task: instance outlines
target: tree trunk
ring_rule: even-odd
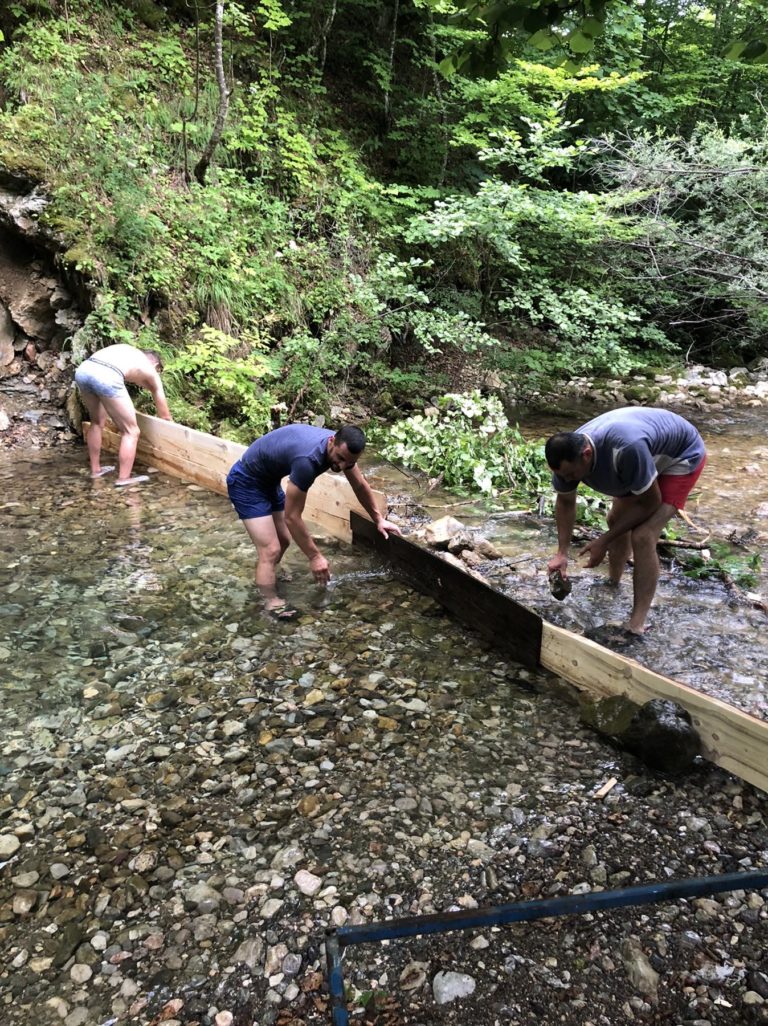
[[[216,148],[221,138],[226,120],[230,97],[230,91],[227,86],[224,70],[222,31],[224,3],[220,1],[216,3],[215,12],[214,37],[215,43],[215,65],[217,81],[219,92],[219,106],[213,129],[208,142],[194,170],[195,177],[201,185],[205,185],[205,178]]]
[[[390,42],[387,80],[384,99],[384,117],[385,127],[388,128],[390,123],[391,109],[390,97],[394,73],[394,56],[397,39],[398,20],[399,12],[399,0],[394,0],[392,27]]]

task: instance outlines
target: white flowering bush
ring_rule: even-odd
[[[446,394],[437,401],[436,407],[395,424],[387,431],[380,449],[385,457],[433,476],[442,476],[446,487],[470,492],[496,496],[500,491],[512,492],[525,501],[534,500],[551,485],[541,442],[525,442],[517,428],[510,425],[499,400],[492,396],[483,396],[476,390],[466,394]]]

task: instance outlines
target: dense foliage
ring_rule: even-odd
[[[79,353],[125,339],[165,350],[173,411],[190,424],[246,440],[269,425],[277,409],[291,418],[361,400],[379,414],[420,409],[430,395],[480,384],[489,370],[519,391],[575,373],[628,373],[635,367],[686,358],[743,362],[765,352],[768,257],[763,229],[768,205],[766,111],[760,99],[768,80],[761,34],[768,10],[764,0],[692,6],[677,0],[564,4],[540,8],[526,0],[500,5],[481,23],[474,7],[433,0],[334,0],[237,2],[17,0],[0,11],[0,166],[40,184],[50,199],[40,221],[65,243],[64,259],[92,284],[93,310],[74,344]]]

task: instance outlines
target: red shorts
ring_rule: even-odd
[[[663,503],[673,505],[677,510],[682,510],[689,495],[702,472],[707,461],[706,455],[695,471],[685,475],[660,475],[658,481]]]

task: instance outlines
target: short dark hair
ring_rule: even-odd
[[[346,425],[337,430],[334,439],[335,444],[339,446],[345,443],[351,455],[357,455],[362,452],[366,443],[365,433],[358,427],[353,425]]]
[[[163,363],[162,358],[159,352],[151,349],[143,350],[144,354],[154,363],[158,372],[162,372],[163,368]]]
[[[582,455],[585,447],[589,444],[587,436],[577,432],[561,432],[550,437],[545,444],[545,457],[549,466],[556,472],[564,461],[574,461]]]

